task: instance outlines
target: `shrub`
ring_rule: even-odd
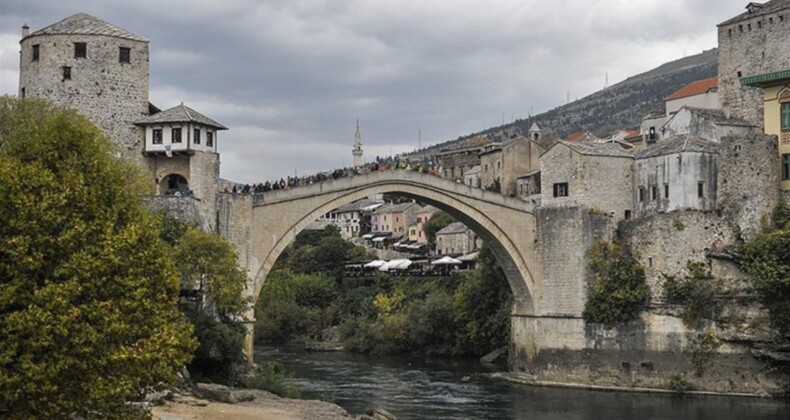
[[[205,311],[194,308],[183,309],[195,328],[195,332],[199,345],[194,354],[194,358],[188,365],[190,372],[198,378],[207,379],[214,382],[231,383],[246,369],[247,364],[243,349],[246,332],[241,324],[235,323],[224,323]]]
[[[683,376],[679,374],[673,374],[670,379],[669,388],[679,393],[685,393],[694,390],[694,385]]]
[[[742,252],[741,266],[749,275],[763,305],[768,309],[771,326],[778,334],[780,341],[790,341],[790,226],[784,229],[760,236],[751,242],[744,245]]]
[[[253,371],[245,375],[240,378],[240,385],[245,388],[252,389],[258,389],[268,391],[285,398],[300,398],[300,391],[297,386],[289,381],[289,377],[286,373],[282,365],[278,362],[268,361],[257,365]]]
[[[592,281],[583,314],[584,318],[587,322],[608,324],[623,323],[637,318],[639,314],[646,306],[650,298],[650,291],[645,279],[644,269],[634,258],[626,247],[620,243],[601,241],[592,246],[588,252],[588,265],[592,273]]]

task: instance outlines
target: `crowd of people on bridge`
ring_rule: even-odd
[[[225,193],[244,194],[254,194],[277,190],[287,189],[310,185],[328,180],[332,180],[357,175],[361,175],[379,171],[396,170],[416,171],[438,177],[441,172],[430,162],[411,162],[398,158],[377,158],[375,162],[368,163],[356,168],[349,167],[305,176],[289,176],[276,180],[250,184],[235,184],[231,187],[225,188]]]

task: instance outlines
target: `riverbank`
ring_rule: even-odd
[[[356,418],[336,404],[323,401],[282,398],[268,392],[259,390],[244,390],[246,401],[231,403],[212,401],[187,395],[175,394],[162,405],[153,407],[152,412],[153,419],[164,420],[188,420],[197,419],[230,420],[309,420],[317,419],[334,420],[347,420]]]

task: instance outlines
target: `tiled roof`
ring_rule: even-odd
[[[783,9],[790,8],[790,0],[773,0],[762,4],[758,3],[750,3],[745,7],[749,8],[749,5],[752,5],[753,14],[748,11],[749,10],[738,15],[719,24],[718,26],[727,25],[755,17],[773,13]]]
[[[714,142],[706,140],[698,136],[684,135],[678,135],[665,140],[658,141],[653,145],[639,152],[635,158],[642,159],[676,153],[687,152],[718,153],[718,144]]]
[[[346,205],[341,207],[336,210],[336,212],[341,213],[359,211],[365,208],[380,202],[378,202],[365,198]]]
[[[717,109],[711,109],[688,107],[684,107],[694,114],[699,116],[716,124],[722,125],[741,126],[754,126],[750,122],[730,115],[728,116],[723,110]]]
[[[186,106],[183,103],[179,105],[158,113],[149,116],[135,122],[135,124],[144,125],[179,122],[193,122],[220,129],[226,129],[228,128],[210,118],[203,115],[193,109]]]
[[[376,214],[386,214],[398,212],[403,212],[407,210],[411,207],[417,205],[414,203],[403,203],[399,204],[386,204],[376,209],[373,213]]]
[[[668,101],[696,95],[703,94],[712,89],[718,88],[718,77],[713,77],[711,78],[705,79],[692,82],[673,93],[664,100]]]
[[[639,128],[633,128],[635,129],[630,129],[624,130],[625,135],[624,139],[629,139],[639,137],[641,137],[641,129]]]
[[[620,146],[616,144],[610,143],[575,142],[574,142],[560,141],[558,143],[566,146],[577,153],[585,155],[598,156],[620,157],[627,158],[633,158],[633,154],[624,149]]]
[[[584,130],[583,131],[579,131],[571,134],[566,137],[565,140],[568,141],[573,142],[578,141],[585,137],[586,136],[591,136],[595,137],[588,131]]]
[[[118,27],[110,24],[100,19],[85,13],[77,13],[58,22],[36,31],[28,36],[47,35],[100,35],[118,37],[138,41],[148,42],[149,41],[145,38]]]
[[[437,232],[436,231],[436,235],[453,234],[463,233],[468,232],[469,228],[461,222],[453,222]]]
[[[419,214],[426,213],[432,213],[440,210],[437,209],[437,208],[431,205],[426,205],[418,210],[417,213],[421,213]]]

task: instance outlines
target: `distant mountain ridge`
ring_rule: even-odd
[[[608,136],[618,129],[638,127],[643,117],[653,111],[664,111],[664,99],[678,89],[693,81],[717,76],[717,49],[713,48],[698,54],[666,63],[654,69],[628,78],[621,82],[577,100],[531,117],[517,120],[512,123],[490,128],[454,140],[446,141],[406,155],[416,157],[434,155],[442,150],[464,147],[470,144],[470,140],[481,135],[489,135],[499,140],[517,134],[526,134],[533,122],[537,122],[546,138],[566,136],[577,131],[588,130],[600,137]]]

